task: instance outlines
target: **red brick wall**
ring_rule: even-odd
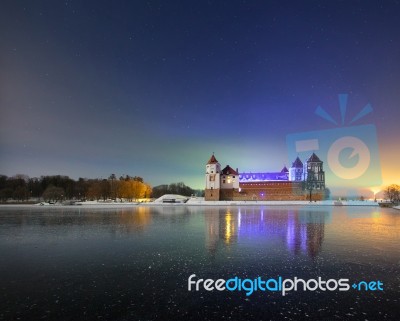
[[[230,194],[221,194],[221,200],[223,200],[222,196],[226,195],[230,198],[225,200],[307,200],[309,197],[309,192],[302,190],[302,182],[259,182],[255,183],[240,183],[241,192],[235,191],[231,191]],[[323,199],[323,191],[312,191],[312,200],[319,200]]]
[[[205,189],[205,200],[208,201],[229,200],[228,201],[252,200],[263,201],[261,200],[269,201],[292,200],[309,200],[309,191],[305,190],[302,190],[302,182],[260,182],[258,183],[241,183],[240,185],[241,191],[230,189]],[[324,199],[324,191],[312,190],[312,201]]]
[[[216,201],[220,200],[220,189],[205,189],[205,200],[208,201]]]

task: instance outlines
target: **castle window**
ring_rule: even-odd
[[[235,178],[235,176],[232,177]]]
[[[225,183],[225,180],[223,180],[223,183]]]

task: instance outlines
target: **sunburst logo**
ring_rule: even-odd
[[[339,94],[339,105],[341,117],[341,122],[342,126],[345,125],[345,121],[347,109],[348,94]],[[349,123],[349,125],[353,123],[362,118],[373,111],[372,107],[370,103],[368,103],[363,109],[356,114]],[[319,105],[316,109],[315,113],[319,116],[335,125],[338,125],[338,122],[326,111],[320,106]]]

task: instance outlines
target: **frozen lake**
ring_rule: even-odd
[[[118,209],[93,209],[74,207],[0,207],[0,320],[243,320],[400,320],[400,211],[373,207],[288,206],[284,207],[197,207],[171,206],[160,207],[137,207]],[[195,273],[198,278],[227,279],[235,277],[255,279],[261,277],[348,279],[352,282],[380,280],[384,285],[384,291],[293,291],[284,296],[277,292],[256,291],[248,297],[244,292],[216,291],[188,291],[188,277]]]

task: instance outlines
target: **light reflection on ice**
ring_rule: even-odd
[[[267,303],[270,313],[281,313],[289,319],[300,319],[317,314],[325,319],[335,316],[344,320],[351,315],[356,319],[391,319],[398,306],[400,231],[400,214],[391,209],[361,208],[368,214],[363,217],[350,217],[344,207],[229,207],[170,207],[142,207],[122,209],[71,209],[0,210],[0,251],[2,258],[0,262],[2,298],[0,308],[3,319],[13,319],[16,315],[22,319],[42,318],[48,310],[48,319],[79,319],[88,314],[93,318],[116,319],[143,319],[147,320],[187,318],[194,310],[205,319],[229,317],[233,320],[263,318]],[[341,294],[310,293],[294,294],[284,299],[273,294],[259,293],[246,300],[239,294],[199,293],[195,295],[186,291],[186,278],[192,273],[213,278],[237,275],[244,277],[268,276],[311,277],[320,276],[329,278],[346,277],[357,279],[379,279],[385,282],[385,292],[361,296],[357,293]],[[195,307],[201,302],[201,311]]]

